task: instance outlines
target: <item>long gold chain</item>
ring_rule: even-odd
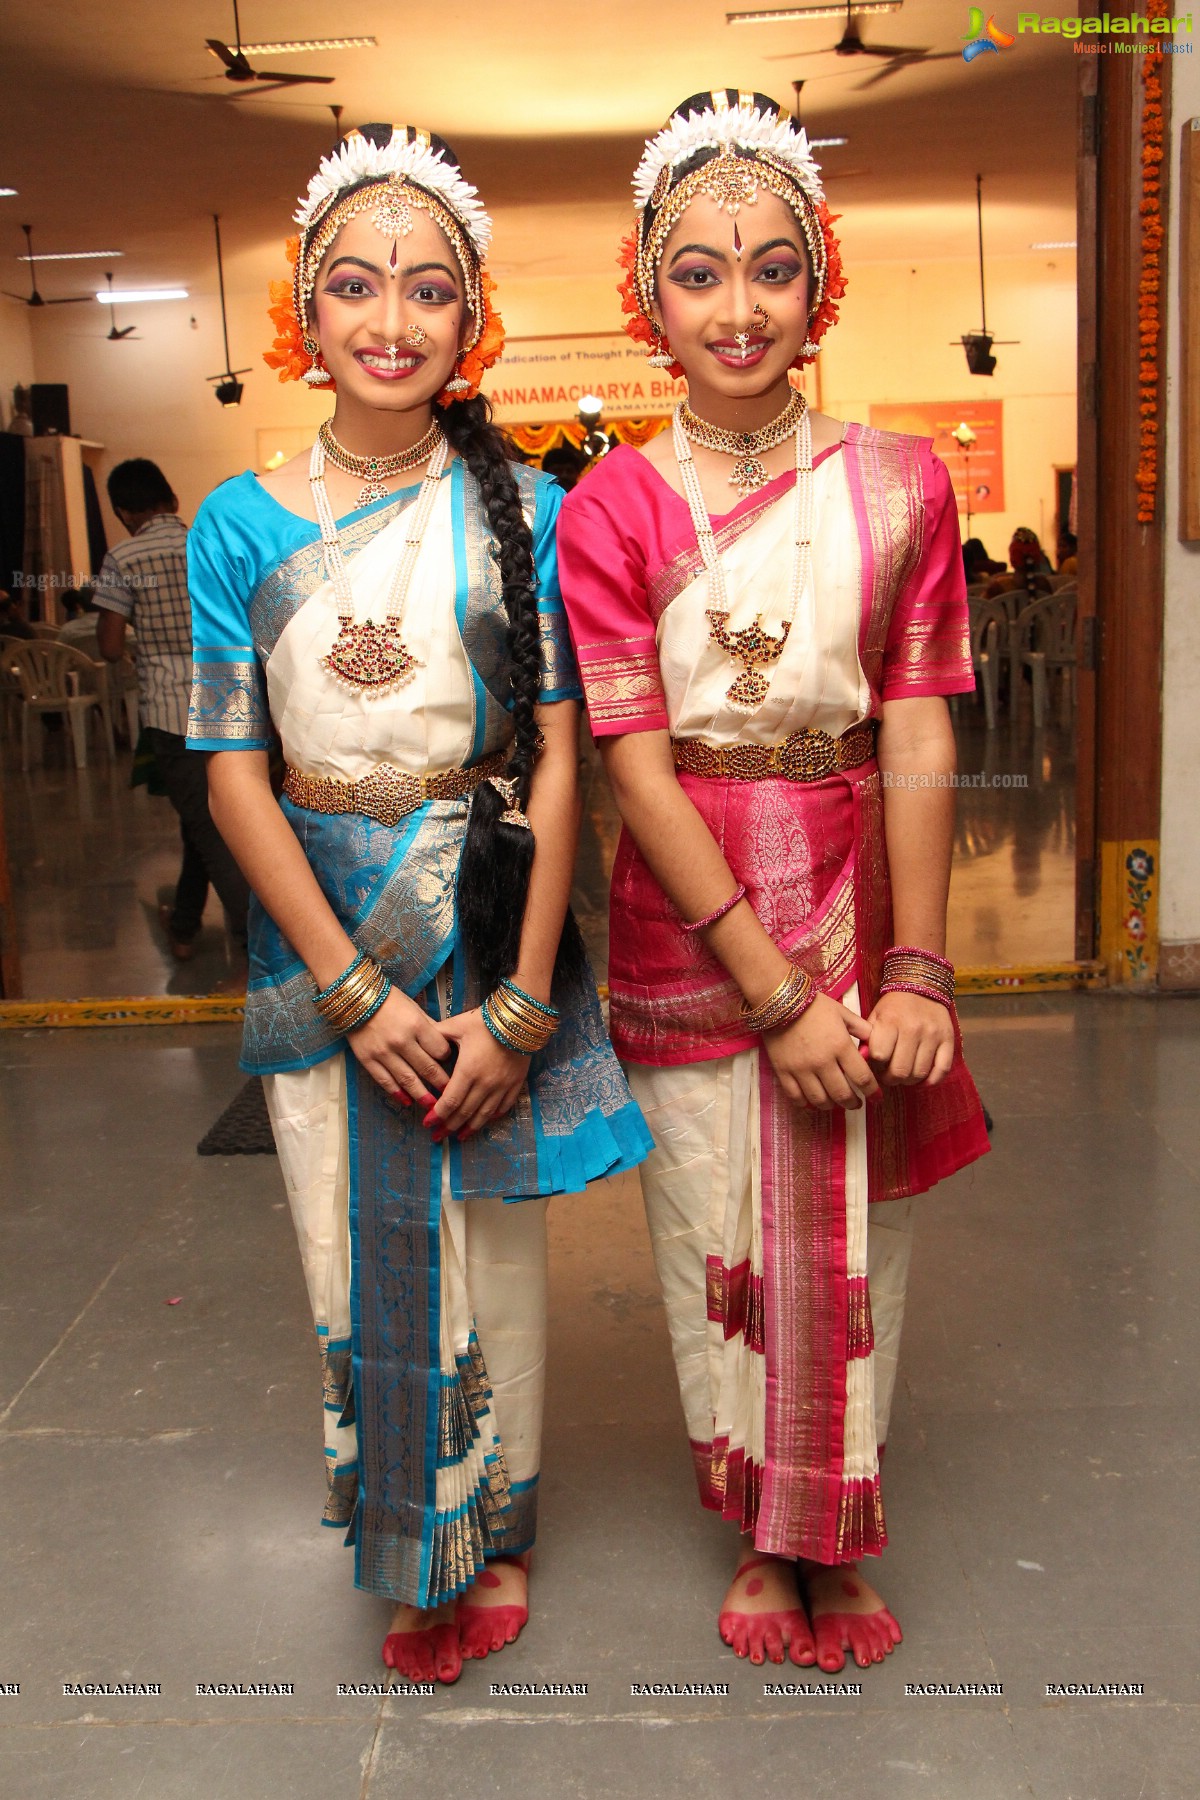
[[[795,486],[793,496],[793,564],[788,614],[774,634],[764,624],[759,612],[750,625],[734,632],[729,630],[730,603],[720,553],[680,414],[682,405],[676,409],[673,425],[674,448],[698,544],[707,574],[710,605],[706,612],[711,641],[743,669],[726,692],[727,701],[746,711],[755,711],[767,696],[770,680],[760,670],[774,666],[784,651],[800,600],[810,578],[814,511],[814,485],[811,420],[802,396],[795,431]]]
[[[327,461],[340,471],[363,479],[364,485],[357,497],[356,506],[365,506],[385,497],[388,491],[386,482],[425,464],[444,436],[440,423],[435,419],[424,434],[407,450],[379,455],[360,456],[346,449],[335,437],[329,420],[323,421],[319,428],[319,439]]]
[[[384,618],[378,625],[370,618],[359,624],[355,619],[352,589],[324,479],[325,448],[320,435],[314,443],[310,463],[310,482],[321,533],[326,572],[333,588],[339,621],[338,637],[321,664],[345,689],[373,698],[392,692],[409,679],[419,661],[403,640],[402,625],[407,593],[448,455],[448,443],[440,428],[418,498],[409,510],[404,548],[393,577]]]
[[[764,426],[752,432],[738,432],[719,427],[696,415],[683,400],[676,411],[683,432],[690,441],[708,450],[737,458],[729,481],[743,498],[765,486],[770,478],[760,457],[784,442],[796,429],[806,410],[805,397],[794,389],[783,411]]]

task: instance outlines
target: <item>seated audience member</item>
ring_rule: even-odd
[[[1065,529],[1059,532],[1056,549],[1058,561],[1057,576],[1073,582],[1077,577],[1077,537],[1071,532]]]
[[[1005,571],[1005,564],[991,559],[981,539],[972,536],[962,546],[964,573],[968,587]]]
[[[25,640],[33,637],[34,633],[24,617],[20,604],[7,590],[0,590],[0,637],[16,638]]]
[[[998,576],[989,584],[986,593],[989,598],[1012,592],[1026,591],[1032,595],[1047,594],[1052,591],[1051,566],[1036,534],[1030,527],[1020,527],[1014,533],[1009,548],[1009,560],[1013,574]]]

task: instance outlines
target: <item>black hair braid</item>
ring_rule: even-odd
[[[505,774],[516,783],[520,807],[527,805],[538,745],[534,710],[540,694],[541,662],[532,539],[502,435],[492,423],[486,399],[452,402],[441,417],[448,440],[478,484],[490,528],[496,540],[503,597],[509,622],[508,639],[515,739]],[[460,923],[469,962],[483,995],[516,968],[534,850],[532,831],[500,821],[507,802],[489,782],[478,787],[472,800],[458,881]]]

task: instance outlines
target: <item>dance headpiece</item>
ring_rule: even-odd
[[[270,315],[278,330],[272,349],[263,357],[284,381],[298,378],[328,386],[331,380],[320,365],[318,347],[310,331],[310,309],[319,267],[339,232],[354,217],[366,212],[387,239],[403,238],[413,230],[413,210],[425,212],[447,237],[462,274],[471,323],[459,355],[457,372],[438,397],[441,404],[474,396],[485,371],[498,359],[504,344],[503,324],[490,302],[495,286],[484,267],[493,228],[475,187],[466,181],[448,144],[428,133],[407,125],[371,124],[350,131],[333,154],[323,159],[293,217],[302,230],[286,247],[293,270],[292,283],[272,283]]]
[[[657,270],[667,239],[692,199],[705,195],[732,215],[755,201],[761,188],[789,204],[799,223],[812,267],[808,338],[796,366],[814,357],[822,334],[837,317],[837,302],[845,288],[839,248],[820,178],[805,132],[766,96],[734,90],[717,90],[685,100],[658,134],[649,140],[632,182],[639,218],[622,246],[621,262],[628,272],[622,287],[627,332],[636,340],[654,347],[660,337],[652,321]],[[672,373],[682,375],[681,365],[671,362]]]

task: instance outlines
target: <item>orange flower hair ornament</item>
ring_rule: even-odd
[[[622,243],[618,260],[626,275],[619,286],[628,336],[647,347],[653,361],[679,379],[685,371],[670,353],[652,319],[656,272],[666,240],[692,199],[703,193],[732,215],[755,201],[761,188],[785,200],[796,215],[808,250],[813,282],[806,342],[791,366],[799,368],[815,358],[823,335],[838,318],[838,303],[846,288],[839,245],[806,135],[785,112],[759,97],[719,90],[685,105],[648,144],[632,183],[640,216]]]
[[[443,230],[463,275],[469,325],[453,375],[436,398],[441,406],[477,395],[484,374],[501,356],[505,342],[503,323],[491,300],[496,287],[483,265],[491,236],[491,221],[445,145],[411,126],[372,125],[349,133],[332,156],[323,160],[295,214],[302,234],[287,241],[291,280],[271,283],[269,315],[277,333],[263,360],[285,381],[298,379],[335,389],[309,328],[309,312],[319,266],[345,223],[365,211],[383,234],[398,237],[411,232],[413,209],[425,212]]]

